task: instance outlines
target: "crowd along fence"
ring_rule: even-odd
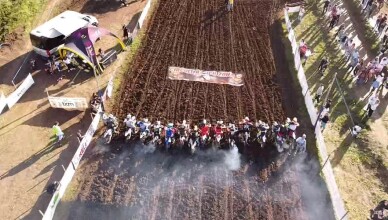
[[[284,14],[286,26],[288,31],[288,38],[291,43],[294,60],[295,67],[297,71],[297,77],[303,93],[304,99],[312,125],[314,125],[316,121],[318,116],[317,111],[314,106],[313,99],[310,93],[305,74],[301,61],[299,52],[299,48],[296,40],[295,33],[288,15],[289,11],[292,12],[299,12],[294,8],[286,7],[284,10]],[[335,179],[332,167],[330,161],[326,161],[322,169],[324,176],[330,195],[333,206],[335,217],[338,219],[347,219],[347,212],[345,208],[344,203],[340,195]],[[324,138],[320,129],[320,126],[315,126],[315,132],[316,140],[319,151],[320,157],[324,159],[328,158],[328,155],[325,143]]]

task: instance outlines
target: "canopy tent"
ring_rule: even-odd
[[[90,25],[80,29],[71,34],[65,41],[65,45],[59,49],[59,54],[62,59],[66,55],[66,51],[71,51],[85,61],[89,65],[98,72],[102,72],[102,68],[99,63],[97,59],[97,55],[94,48],[94,44],[100,37],[109,35],[115,37],[118,42],[124,51],[126,45],[115,35],[107,30],[106,29]]]

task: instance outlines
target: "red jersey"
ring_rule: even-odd
[[[209,127],[205,125],[206,126],[203,126],[200,130],[200,135],[203,136],[210,134],[209,133]]]
[[[214,130],[215,130],[216,135],[220,135],[224,132],[222,132],[222,128],[218,126],[216,126]]]

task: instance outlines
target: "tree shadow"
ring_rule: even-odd
[[[333,156],[330,162],[331,162],[332,166],[335,167],[339,164],[346,153],[351,145],[351,144],[354,140],[354,138],[349,133],[346,137],[336,149],[336,150],[333,151]]]
[[[32,187],[35,187],[44,182],[45,184],[44,190],[54,181],[60,181],[63,175],[64,171],[62,165],[66,168],[73,156],[79,145],[76,134],[78,130],[81,130],[83,134],[87,129],[90,124],[91,120],[89,113],[91,112],[86,112],[81,119],[80,118],[81,123],[75,123],[62,131],[65,133],[65,138],[61,148],[64,148],[59,152],[55,154],[60,154],[58,159],[50,163],[45,167],[36,175],[35,174],[34,179],[48,172],[52,171],[52,173],[46,181],[40,182]],[[24,216],[20,219],[39,219],[42,217],[39,212],[39,210],[45,212],[51,198],[53,196],[47,193],[43,190],[41,195],[37,199],[34,205],[30,209],[23,213],[17,217]],[[14,168],[13,173],[19,172],[27,167],[26,165],[31,165],[33,161],[29,160],[31,161],[27,164],[27,163],[17,165],[18,169]],[[42,152],[38,155],[34,157],[35,163],[39,158],[55,149],[49,150],[49,149],[44,152]],[[50,155],[52,156],[45,161],[47,161],[56,156],[57,155]],[[88,149],[93,148],[90,145]],[[25,214],[28,212],[27,216]]]
[[[81,10],[80,11],[81,13],[90,14],[103,14],[109,12],[116,11],[123,7],[124,7],[120,1],[104,0],[97,0],[99,1],[93,0],[88,0],[83,6]],[[137,0],[126,0],[126,1],[129,7],[132,4],[137,2]],[[143,1],[145,0],[141,0]]]

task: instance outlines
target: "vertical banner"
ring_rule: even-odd
[[[34,83],[34,81],[31,74],[29,74],[20,86],[12,93],[7,97],[7,104],[9,108],[13,107],[23,95]]]

